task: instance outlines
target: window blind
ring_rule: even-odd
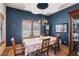
[[[37,21],[33,21],[33,36],[40,36],[40,25]]]

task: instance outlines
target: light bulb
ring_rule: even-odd
[[[41,20],[37,21],[40,23],[41,23]]]
[[[11,39],[13,42],[14,38],[14,37],[12,37]]]

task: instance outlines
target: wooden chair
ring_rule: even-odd
[[[55,37],[57,38],[55,42],[52,46],[53,49],[54,47],[54,52],[56,55],[57,50],[60,51],[60,37]]]
[[[42,48],[36,51],[36,56],[38,51],[39,52],[41,53],[41,57],[46,51],[48,57],[49,53],[48,55],[49,49],[49,47],[50,39],[43,39],[42,46]]]
[[[14,38],[11,39],[12,45],[12,46],[14,53],[15,56],[20,56],[24,55],[24,49],[21,44],[17,45],[16,44]]]

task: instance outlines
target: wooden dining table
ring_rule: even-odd
[[[42,37],[30,38],[24,38],[22,42],[24,47],[25,47],[25,55],[27,55],[32,52],[37,51],[35,50],[41,49],[42,45],[43,38],[44,39],[50,38],[50,45],[54,44],[56,40],[56,37],[48,36],[40,36]]]

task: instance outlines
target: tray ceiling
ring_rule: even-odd
[[[42,14],[42,10],[37,8],[37,4],[39,3],[6,3],[6,6],[18,9],[32,12],[34,14]],[[57,12],[71,6],[75,4],[76,3],[48,3],[49,6],[47,6],[49,7],[43,10],[43,12],[44,10],[43,15],[46,15],[47,16]]]

